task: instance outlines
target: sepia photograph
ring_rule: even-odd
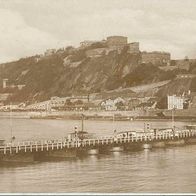
[[[196,0],[55,0],[0,0],[0,195],[136,195],[196,195],[196,43]]]

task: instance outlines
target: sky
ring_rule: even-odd
[[[0,63],[16,60],[22,57],[31,56],[37,54],[43,54],[46,49],[53,48],[59,48],[71,45],[77,47],[82,40],[100,40],[104,39],[108,36],[115,35],[127,36],[129,42],[139,41],[141,51],[165,51],[170,52],[173,59],[179,59],[187,56],[190,58],[196,58],[196,0],[118,0],[0,0]]]

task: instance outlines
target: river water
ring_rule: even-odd
[[[39,193],[47,192],[66,193],[130,193],[155,193],[196,193],[196,145],[189,145],[181,147],[171,147],[160,149],[145,150],[134,152],[125,152],[113,153],[105,155],[90,156],[82,157],[64,161],[38,162],[27,164],[20,164],[16,165],[10,164],[0,164],[0,193],[30,193],[34,192]],[[58,139],[62,138],[68,133],[74,130],[74,126],[81,126],[81,121],[63,120],[44,120],[22,119],[14,119],[11,121],[8,119],[0,119],[0,137],[9,140],[11,133],[16,137],[16,141],[43,139]],[[112,134],[114,129],[118,131],[141,129],[144,127],[144,121],[119,122],[99,121],[85,121],[85,128],[88,132],[97,134],[99,136]],[[150,123],[152,127],[171,127],[171,123],[164,121],[161,122],[155,121]],[[183,122],[176,122],[176,127],[180,127],[186,124]]]

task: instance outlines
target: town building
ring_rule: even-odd
[[[139,53],[140,52],[139,47],[139,42],[134,42],[126,44],[128,45],[128,52],[131,53]]]
[[[173,67],[177,69],[187,70],[187,72],[190,68],[190,61],[187,59],[182,59],[178,60],[171,60],[171,67]]]
[[[63,108],[68,98],[66,97],[61,98],[59,97],[51,97],[50,101],[49,99],[49,104],[50,108]]]
[[[25,108],[28,110],[39,111],[46,111],[51,110],[50,103],[49,99],[48,101],[45,101],[29,105]]]
[[[126,46],[128,46],[128,52],[131,53],[138,53],[140,52],[139,47],[139,42],[136,42],[128,43],[128,38],[124,36],[108,36],[106,40],[98,41],[93,41],[85,40],[87,41],[80,42],[80,48],[84,48],[92,46],[93,44],[97,44],[97,48],[93,48],[87,51],[86,53],[87,57],[95,57],[103,55],[103,53],[106,53],[106,55],[111,51],[115,50],[119,52],[117,53],[120,53],[122,49]]]
[[[132,98],[128,100],[128,110],[133,110],[142,102],[137,98]]]
[[[114,111],[121,107],[122,109],[122,107],[125,103],[126,101],[120,97],[116,97],[118,98],[112,99],[111,98],[106,100],[105,100],[101,102],[101,107],[103,110],[110,111]]]
[[[121,50],[127,45],[127,37],[121,36],[109,36],[111,37],[107,37],[106,43],[108,47],[113,49],[116,50],[120,51]]]
[[[25,103],[15,102],[13,102],[7,105],[2,104],[2,106],[0,103],[0,111],[24,111],[25,109],[25,105],[26,107]]]
[[[174,95],[170,96],[167,96],[168,110],[177,109],[183,109],[183,105],[184,101],[183,97]]]
[[[170,64],[169,66],[165,66],[161,67],[160,68],[165,71],[177,69],[189,71],[191,64],[196,62],[194,59],[188,59],[188,57],[186,57],[183,59],[172,60],[171,59]]]
[[[142,59],[142,63],[148,64],[146,63],[152,63],[154,65],[159,66],[163,66],[170,65],[170,61],[171,57],[170,53],[164,52],[155,51],[151,52],[142,52],[141,55]]]

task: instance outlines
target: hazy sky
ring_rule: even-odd
[[[87,40],[101,40],[107,36],[112,35],[121,35],[128,36],[129,42],[139,41],[141,50],[146,50],[150,51],[155,50],[167,51],[171,52],[173,58],[183,58],[187,55],[191,58],[196,58],[196,0],[0,0],[0,62],[10,61],[18,58],[42,53],[48,48],[54,48],[65,47],[69,45],[78,46],[80,41]]]

